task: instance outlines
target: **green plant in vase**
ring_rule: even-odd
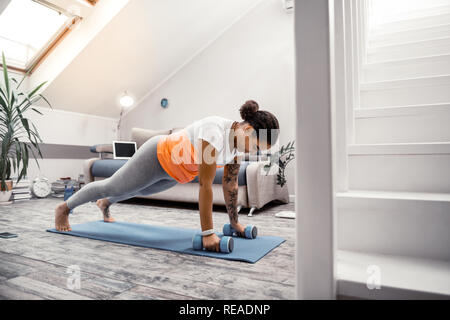
[[[47,83],[44,82],[28,93],[22,92],[20,87],[29,72],[25,74],[20,82],[13,78],[9,77],[6,61],[4,53],[2,53],[2,60],[4,84],[0,85],[0,135],[1,145],[0,168],[0,190],[4,191],[8,191],[6,181],[10,183],[12,188],[11,176],[12,170],[19,172],[17,183],[24,177],[27,176],[27,172],[30,154],[31,153],[36,161],[38,168],[40,168],[38,161],[32,146],[36,149],[40,157],[43,158],[41,151],[39,147],[39,142],[43,142],[35,126],[29,119],[25,118],[24,112],[30,109],[42,115],[44,115],[32,106],[42,99],[52,108],[47,99],[37,92]],[[26,142],[27,138],[29,143]]]
[[[268,175],[271,169],[275,165],[279,166],[278,167],[277,180],[277,184],[283,187],[287,183],[285,175],[285,170],[290,161],[292,161],[295,157],[295,140],[291,142],[289,142],[286,146],[282,146],[279,151],[269,155],[269,164],[264,165],[263,169],[266,171],[266,175]]]

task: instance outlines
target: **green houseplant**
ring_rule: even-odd
[[[264,171],[266,171],[266,176],[270,171],[273,165],[277,165],[278,167],[277,180],[277,184],[283,187],[286,183],[285,170],[289,162],[295,158],[295,149],[294,144],[295,146],[295,140],[291,142],[289,142],[286,146],[282,146],[279,151],[269,155],[270,162],[263,167]]]
[[[4,82],[0,87],[0,135],[1,145],[0,168],[0,188],[1,192],[8,192],[12,187],[11,175],[12,171],[20,172],[18,176],[17,182],[27,175],[30,152],[36,161],[38,168],[40,168],[39,164],[32,146],[36,149],[40,157],[43,158],[38,143],[42,141],[35,126],[29,119],[25,118],[24,113],[30,109],[42,115],[44,115],[32,106],[42,99],[52,108],[50,104],[45,97],[37,92],[44,86],[46,82],[44,82],[28,93],[20,92],[20,87],[29,72],[25,74],[20,82],[13,78],[9,78],[5,56],[2,51],[3,76]],[[23,140],[28,140],[28,143]],[[9,185],[7,188],[7,181]]]

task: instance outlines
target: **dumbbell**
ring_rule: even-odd
[[[220,241],[220,252],[225,253],[230,253],[233,251],[234,245],[234,241],[233,237],[223,236]],[[194,251],[195,250],[203,250],[203,248],[202,235],[198,234],[196,234],[195,236],[194,234],[192,241]]]
[[[250,225],[248,225],[245,229],[245,238],[251,239],[255,239],[257,235],[257,230],[256,226]],[[225,224],[223,227],[223,234],[226,236],[237,236],[237,231],[231,227],[231,224]]]

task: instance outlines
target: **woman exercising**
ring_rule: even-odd
[[[126,163],[109,178],[89,183],[55,209],[55,228],[60,231],[71,231],[69,220],[70,210],[90,201],[97,200],[97,205],[103,213],[105,222],[115,222],[108,211],[111,204],[137,196],[144,196],[164,191],[180,183],[187,183],[199,175],[199,211],[202,231],[213,230],[212,212],[213,200],[212,186],[215,176],[217,167],[224,167],[222,184],[226,206],[232,227],[240,236],[244,235],[245,227],[238,222],[237,204],[238,194],[238,175],[242,156],[248,153],[254,153],[258,150],[267,150],[278,140],[279,126],[277,118],[270,112],[261,110],[255,101],[249,100],[240,109],[240,115],[244,121],[240,122],[217,116],[210,116],[194,122],[183,129],[168,135],[158,135],[147,140]],[[219,252],[220,239],[214,232],[202,238],[204,249]]]

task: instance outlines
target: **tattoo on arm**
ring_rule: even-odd
[[[223,180],[223,188],[226,206],[230,221],[233,224],[238,223],[237,201],[238,199],[238,175],[240,167],[240,164],[228,164],[224,173]]]
[[[233,189],[228,190],[228,199],[226,199],[226,204],[229,217],[231,223],[238,223],[237,203],[238,190],[237,188],[233,188]]]
[[[235,182],[237,179],[240,167],[240,164],[228,164],[227,167],[227,171],[225,175],[224,174],[224,179],[227,184]]]
[[[239,172],[240,166],[240,164],[231,164],[227,165],[229,166],[228,170],[230,175],[234,177],[238,177],[237,176]]]

